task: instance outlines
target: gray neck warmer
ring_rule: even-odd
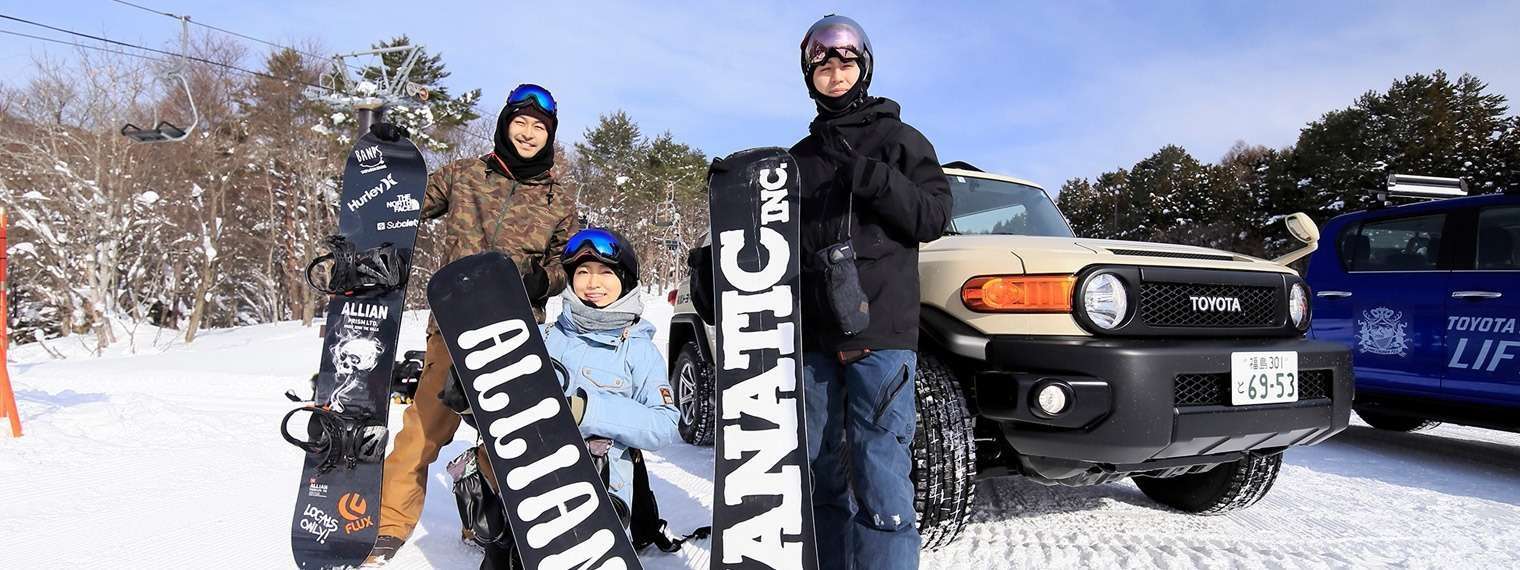
[[[598,308],[586,304],[574,294],[570,287],[566,287],[562,294],[562,310],[568,313],[572,322],[580,332],[591,332],[623,329],[635,323],[643,310],[641,296],[638,291],[631,292],[606,307]]]

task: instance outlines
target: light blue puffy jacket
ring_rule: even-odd
[[[624,330],[580,331],[567,310],[562,312],[556,322],[545,327],[544,339],[549,354],[563,364],[569,373],[567,396],[583,390],[586,396],[586,405],[579,428],[584,437],[599,436],[614,439],[615,445],[609,453],[609,491],[624,501],[626,505],[632,506],[633,464],[627,453],[629,447],[653,452],[672,443],[678,439],[677,424],[679,416],[667,379],[667,365],[653,341],[655,327],[643,319]]]

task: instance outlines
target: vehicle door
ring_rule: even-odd
[[[1461,250],[1460,264],[1451,275],[1448,287],[1444,392],[1457,397],[1487,403],[1507,402],[1520,403],[1520,298],[1520,203],[1481,207],[1468,213],[1476,218],[1470,226],[1477,229],[1463,240],[1468,246]]]
[[[1447,217],[1446,213],[1416,213],[1401,215],[1395,214],[1365,219],[1353,234],[1347,266],[1351,292],[1353,339],[1351,346],[1358,390],[1426,393],[1439,389],[1444,369],[1444,345],[1448,270],[1440,263]]]

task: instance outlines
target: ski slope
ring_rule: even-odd
[[[302,452],[280,439],[276,424],[293,405],[281,395],[289,387],[304,393],[322,344],[315,327],[280,323],[204,332],[188,347],[171,331],[121,329],[122,341],[102,357],[89,357],[80,338],[15,347],[10,366],[27,435],[19,439],[0,438],[0,567],[10,569],[99,568],[293,568],[287,542]],[[1290,451],[1276,488],[1257,506],[1228,516],[1203,518],[1161,510],[1129,483],[1083,488],[1048,488],[1014,477],[980,482],[974,520],[958,543],[922,557],[922,568],[1435,567],[1520,567],[1520,435],[1448,425],[1419,434],[1382,433],[1357,422],[1347,432],[1320,446]],[[443,461],[466,450],[475,434],[464,426],[430,473],[431,486],[421,525],[388,569],[475,568],[481,555],[458,540],[459,525]],[[651,474],[664,516],[679,533],[710,523],[712,449],[680,445],[651,456]],[[645,568],[708,568],[707,541],[693,541],[681,553],[646,552]],[[402,348],[422,348],[425,313],[411,312],[404,319]],[[661,296],[650,295],[647,317],[664,331],[671,310]],[[393,406],[392,427],[398,429],[400,406]]]

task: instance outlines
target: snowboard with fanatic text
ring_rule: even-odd
[[[813,524],[801,360],[799,232],[800,186],[796,163],[784,148],[757,148],[738,152],[713,163],[708,177],[715,305],[717,358],[714,373],[717,413],[712,569],[817,569]]]

